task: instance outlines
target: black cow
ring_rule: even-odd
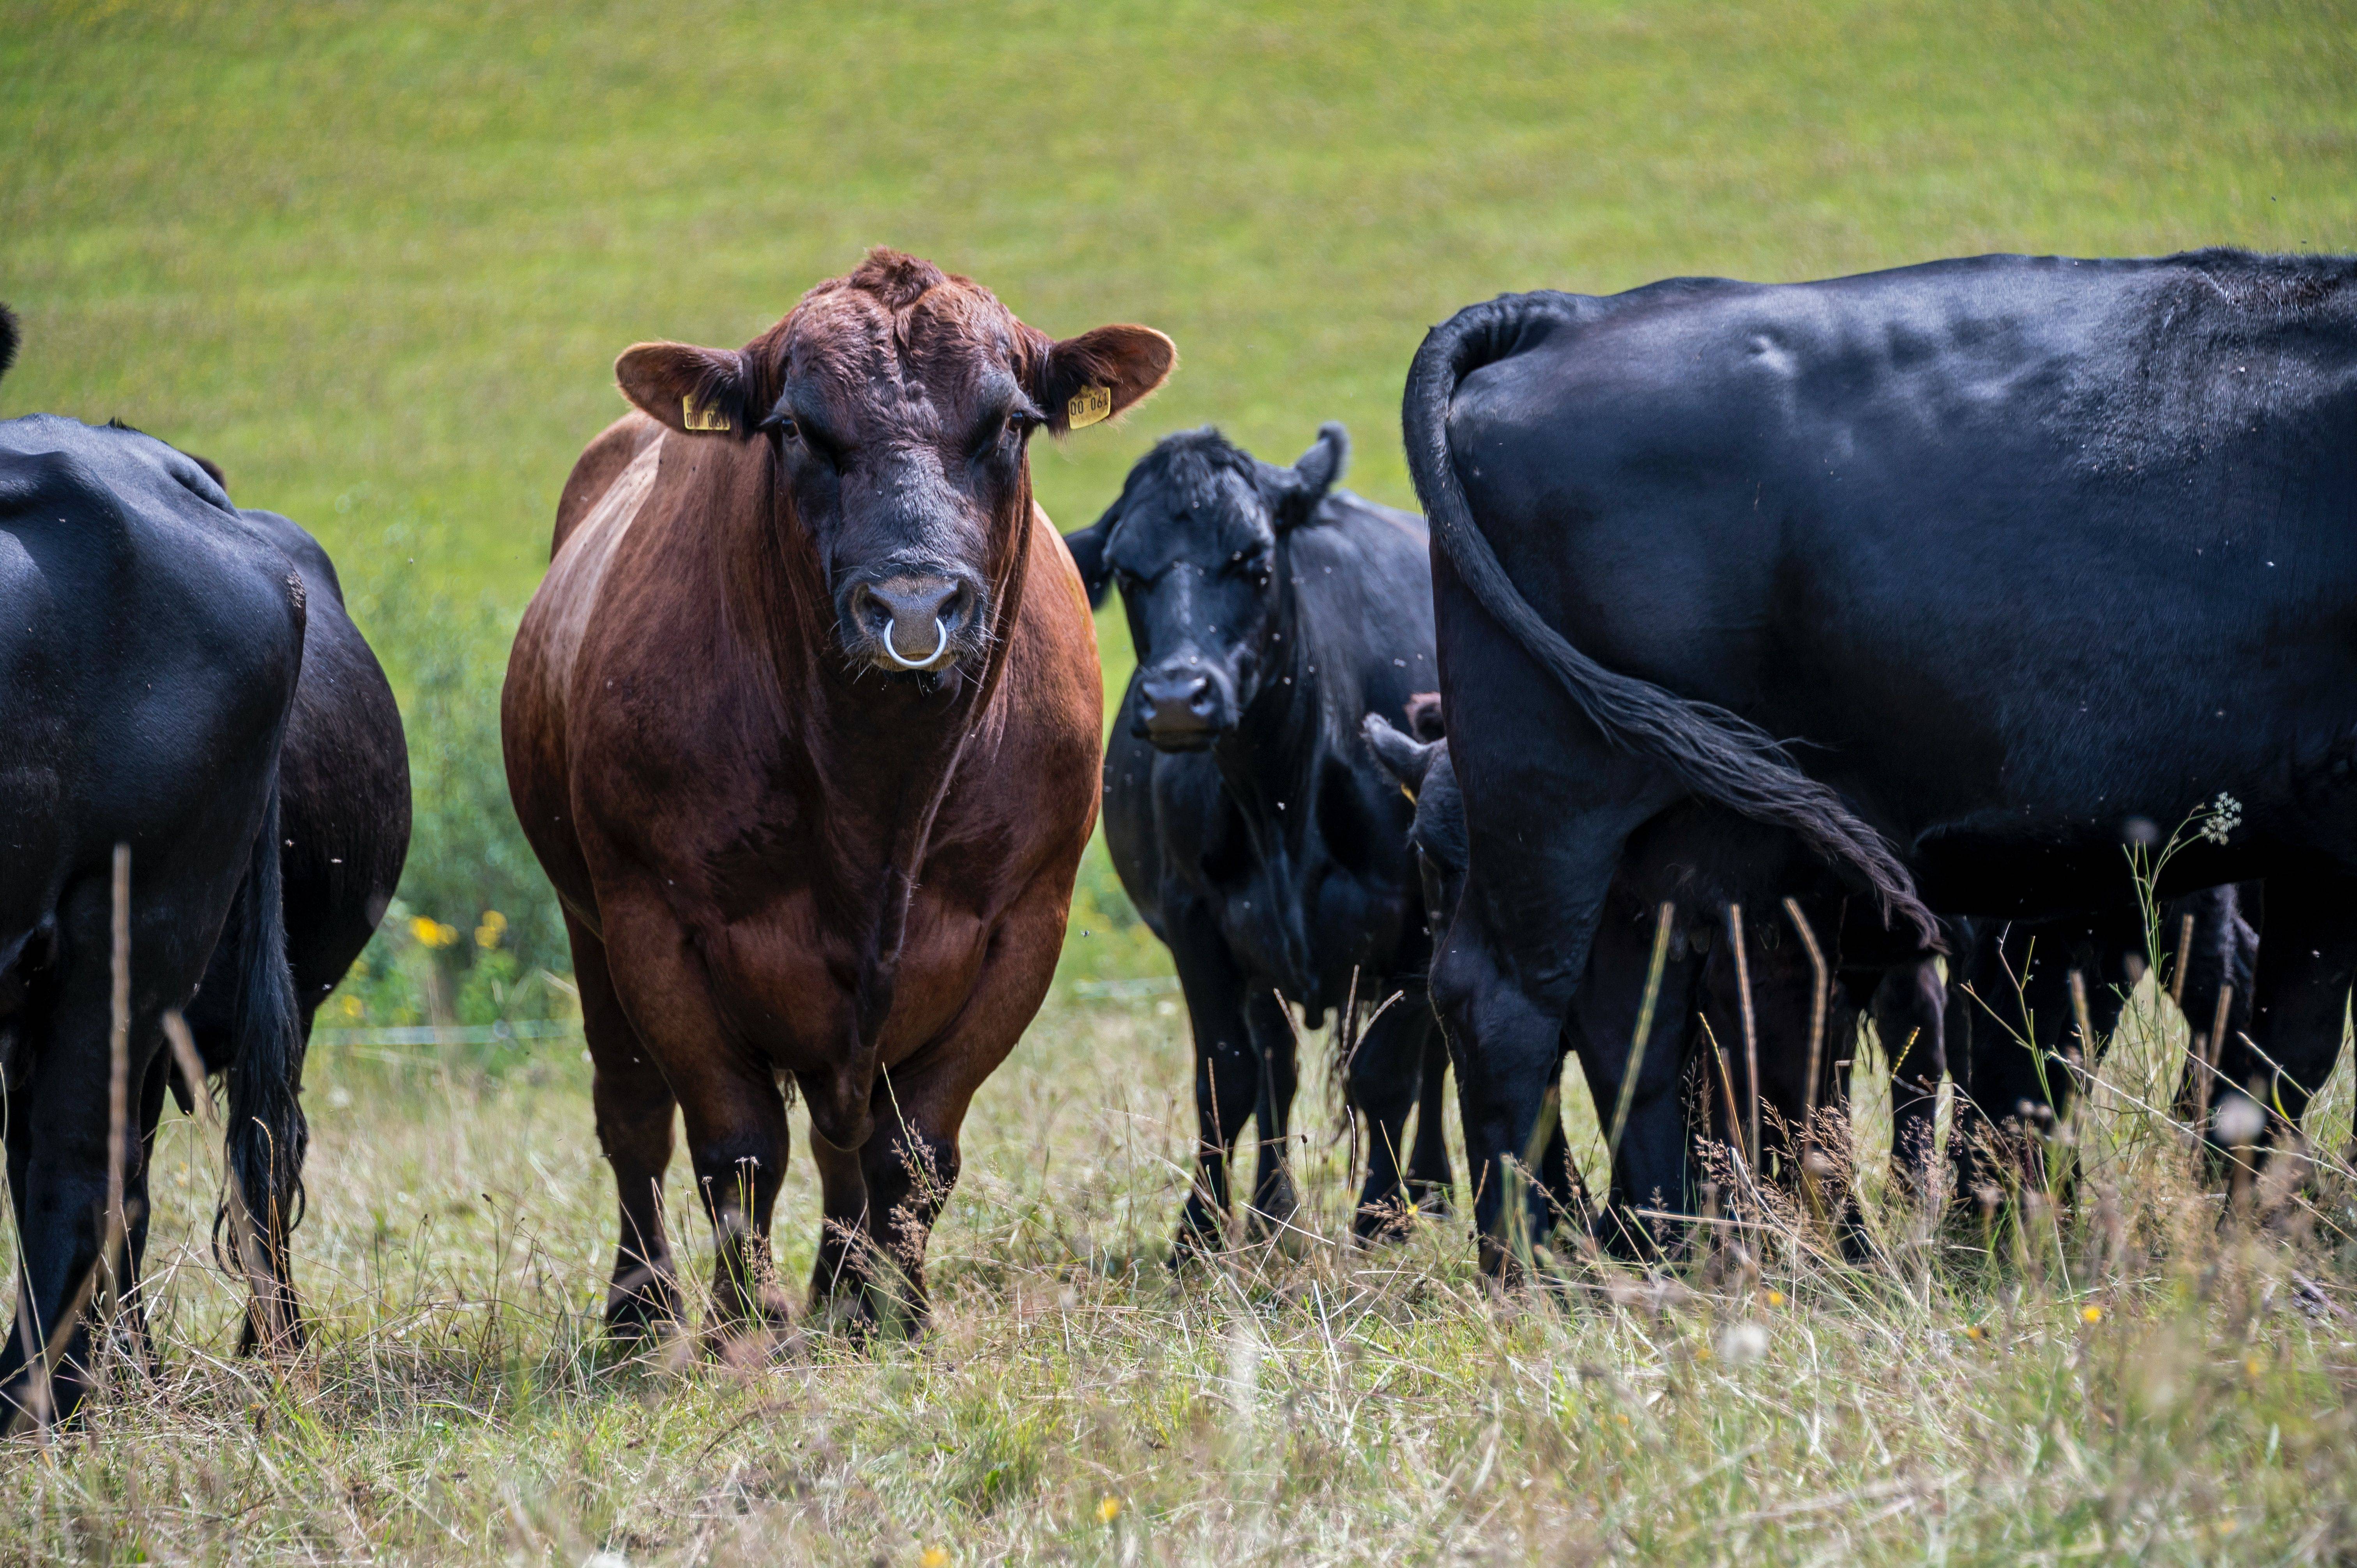
[[[2162,894],[2266,876],[2270,927],[2250,1034],[2281,1070],[2269,1094],[2296,1117],[2334,1061],[2357,945],[2357,260],[2207,252],[2136,263],[1991,257],[1790,287],[1682,279],[1612,297],[1512,295],[1458,313],[1419,349],[1403,404],[1408,460],[1433,523],[1440,679],[1468,818],[1471,872],[1433,988],[1480,1070],[1462,1089],[1474,1156],[1487,1167],[1526,1137],[1625,843],[1666,807],[1699,798],[1793,833],[1932,944],[1932,908],[2007,918],[2065,913],[2122,870],[2123,831],[2185,820],[2230,794],[2242,820],[2170,859]],[[2222,1070],[2242,1083],[2262,1059],[2230,1045]]]
[[[244,509],[239,513],[256,533],[280,549],[301,574],[307,599],[303,662],[278,760],[279,834],[285,957],[292,975],[305,1053],[317,1008],[345,976],[380,924],[399,883],[411,834],[412,807],[404,730],[390,685],[372,650],[346,612],[339,578],[330,558],[305,529],[272,511]],[[247,962],[242,929],[226,929],[186,1015],[195,1044],[208,1070],[224,1072],[237,1055],[234,979]],[[299,1305],[281,1255],[269,1277],[278,1294],[274,1320],[299,1338]],[[171,1088],[186,1112],[191,1092],[175,1069]],[[258,1344],[258,1317],[248,1316],[242,1348]],[[303,1053],[294,1065],[299,1093]],[[197,458],[219,480],[220,470]]]
[[[225,929],[243,961],[223,976],[230,1166],[259,1225],[257,1268],[283,1281],[285,1230],[296,1198],[305,1132],[298,1102],[299,1010],[285,957],[280,875],[278,756],[302,661],[306,619],[304,581],[274,541],[238,514],[216,482],[188,456],[135,432],[38,414],[0,424],[0,784],[11,843],[0,876],[0,1069],[11,1189],[21,1251],[16,1326],[0,1352],[0,1399],[15,1414],[70,1413],[86,1390],[88,1325],[77,1313],[106,1247],[110,1165],[112,862],[116,844],[130,846],[129,1106],[122,1173],[128,1232],[114,1262],[135,1329],[148,1154],[168,1074],[162,1015],[188,1005]]]
[[[1167,437],[1133,468],[1117,500],[1097,522],[1067,540],[1094,596],[1110,578],[1120,586],[1138,660],[1106,757],[1104,832],[1118,875],[1149,926],[1170,948],[1188,1003],[1197,1051],[1200,1177],[1180,1222],[1180,1251],[1217,1242],[1226,1225],[1229,1154],[1248,1115],[1259,1124],[1260,1155],[1251,1202],[1256,1226],[1283,1225],[1297,1205],[1283,1154],[1296,1077],[1294,1033],[1283,1004],[1297,1003],[1315,1028],[1329,1012],[1407,993],[1367,1022],[1346,1067],[1346,1096],[1370,1123],[1368,1173],[1354,1229],[1363,1237],[1383,1231],[1400,1212],[1402,1145],[1410,1107],[1423,1101],[1405,1184],[1421,1204],[1444,1195],[1450,1183],[1439,1108],[1445,1061],[1423,989],[1429,943],[1405,837],[1409,808],[1358,741],[1359,717],[1372,707],[1396,712],[1433,672],[1426,533],[1422,520],[1331,489],[1348,456],[1343,428],[1330,424],[1292,468],[1262,464],[1210,429]]]

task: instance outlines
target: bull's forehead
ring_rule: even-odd
[[[863,291],[845,290],[814,295],[799,306],[790,327],[785,369],[788,398],[796,404],[815,404],[834,435],[845,437],[963,438],[973,422],[993,411],[1019,387],[1021,346],[1014,319],[993,299],[972,297],[970,291],[937,288],[906,309],[896,312]]]
[[[1138,578],[1152,579],[1176,564],[1188,563],[1212,573],[1238,561],[1250,560],[1274,547],[1275,536],[1263,497],[1244,475],[1223,466],[1205,471],[1159,478],[1139,488],[1125,503],[1105,546],[1109,564]]]

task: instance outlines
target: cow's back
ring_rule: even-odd
[[[1467,373],[1448,412],[1448,447],[1474,514],[1518,590],[1577,647],[1603,664],[1823,746],[1819,765],[1903,835],[1987,802],[2037,819],[2100,775],[2110,796],[2179,811],[2274,747],[2282,774],[2325,764],[2323,740],[2357,724],[2357,537],[2345,521],[2357,499],[2357,262],[2208,253],[2130,263],[1991,256],[1803,285],[1678,281],[1602,300],[1533,295],[1518,349]],[[1874,781],[1846,777],[1844,761],[1878,751]]]

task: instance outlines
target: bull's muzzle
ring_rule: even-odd
[[[958,660],[958,634],[971,618],[978,596],[970,584],[938,575],[902,574],[859,585],[853,590],[850,607],[855,624],[865,633],[872,659],[884,668],[909,671],[936,671]]]

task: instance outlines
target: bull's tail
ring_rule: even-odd
[[[0,378],[4,378],[13,364],[21,339],[17,318],[5,304],[0,304]]]
[[[274,778],[246,872],[231,915],[238,955],[231,1007],[233,1059],[228,1067],[227,1162],[233,1182],[226,1202],[244,1205],[245,1219],[227,1215],[241,1254],[251,1245],[262,1255],[241,1257],[242,1272],[257,1292],[246,1338],[268,1343],[296,1332],[295,1298],[286,1274],[286,1239],[297,1219],[308,1129],[298,1100],[305,1047],[297,998],[286,955],[281,862],[280,789]]]
[[[1884,838],[1850,811],[1835,790],[1798,770],[1780,744],[1756,725],[1715,704],[1683,699],[1653,684],[1607,670],[1577,650],[1539,615],[1513,585],[1473,517],[1449,448],[1446,422],[1453,397],[1467,374],[1517,352],[1534,328],[1558,322],[1560,308],[1530,295],[1508,295],[1464,309],[1428,334],[1412,364],[1404,397],[1403,424],[1407,461],[1434,536],[1452,568],[1489,615],[1555,676],[1611,745],[1662,763],[1694,794],[1766,824],[1792,832],[1817,854],[1859,871],[1873,887],[1886,920],[1903,916],[1928,948],[1939,946],[1937,922],[1917,896],[1910,875]]]

